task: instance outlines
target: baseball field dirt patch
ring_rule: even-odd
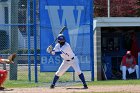
[[[111,85],[113,86],[109,85],[107,85],[101,86],[103,85],[98,85],[96,86],[89,86],[89,89],[83,89],[80,87],[79,86],[77,87],[73,86],[75,87],[72,86],[68,87],[69,86],[65,87],[56,87],[55,89],[51,89],[48,87],[44,87],[28,88],[15,88],[7,89],[3,91],[0,91],[0,93],[101,93],[99,92],[104,93],[140,93],[140,85]]]

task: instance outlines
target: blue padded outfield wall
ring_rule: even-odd
[[[63,26],[67,26],[68,29],[64,31],[63,35],[64,34],[65,35],[67,42],[69,42],[73,50],[78,57],[79,59],[81,69],[84,70],[88,71],[91,70],[91,63],[93,63],[93,58],[91,57],[91,53],[93,54],[92,46],[93,40],[91,36],[92,28],[92,21],[90,20],[93,20],[91,14],[92,16],[93,11],[91,10],[93,9],[92,4],[92,0],[40,0],[40,30],[41,36],[40,34],[41,42],[40,46],[41,52],[41,59],[40,70],[41,72],[50,71],[57,71],[57,70],[60,65],[62,61],[61,57],[58,55],[53,56],[49,54],[46,52],[46,48],[52,43],[57,36],[59,32]],[[68,71],[72,71],[74,70],[70,68]]]

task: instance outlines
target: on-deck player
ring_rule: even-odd
[[[84,76],[84,75],[80,69],[79,64],[79,59],[75,55],[72,50],[69,44],[67,43],[63,34],[59,34],[57,39],[58,41],[59,42],[55,45],[54,50],[51,45],[47,48],[47,52],[53,55],[58,54],[60,54],[63,59],[63,61],[58,70],[55,74],[53,81],[50,87],[51,88],[55,88],[55,85],[60,76],[62,76],[67,70],[71,65],[79,77],[83,84],[83,88],[86,89],[88,89]]]

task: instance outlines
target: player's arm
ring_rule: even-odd
[[[53,49],[52,45],[51,45],[47,48],[47,52],[53,55],[58,55],[62,54],[62,52],[58,50],[61,50],[59,49],[59,45],[57,43]]]
[[[0,63],[7,63],[8,64],[15,63],[13,62],[16,57],[16,53],[14,53],[10,55],[10,57],[9,55],[7,59],[1,58],[0,59]]]
[[[50,53],[51,55],[53,52],[53,48],[51,44],[49,47],[48,45],[48,49],[47,47],[46,52]]]
[[[11,61],[11,62],[7,59],[2,59],[2,61],[0,61],[1,64],[5,64],[3,63],[10,64],[15,62]]]
[[[6,63],[6,62],[1,60],[3,58],[0,58],[0,65],[1,64]]]
[[[10,60],[8,59],[0,58],[0,63],[2,64],[6,63],[10,63]]]
[[[132,56],[133,58],[133,60],[131,68],[134,68],[136,65],[136,60],[134,56]]]

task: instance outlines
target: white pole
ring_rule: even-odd
[[[110,17],[110,0],[108,0],[108,17]]]

